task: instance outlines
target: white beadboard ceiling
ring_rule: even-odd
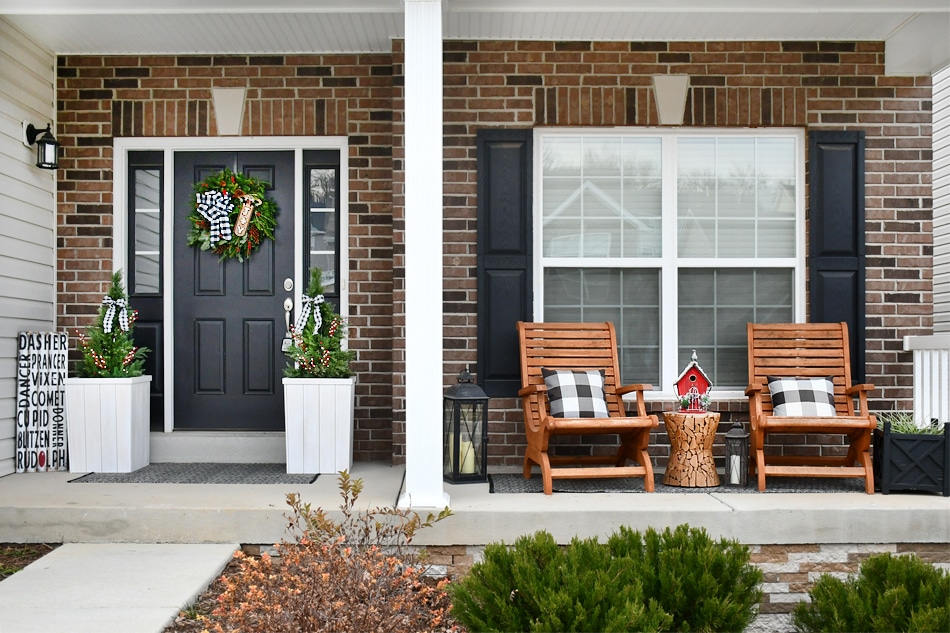
[[[669,40],[842,40],[901,41],[900,58],[941,67],[950,61],[950,0],[798,0],[614,0],[443,0],[444,39],[509,39],[658,41]],[[391,39],[404,37],[403,0],[167,0],[157,3],[152,0],[0,0],[0,16],[43,46],[58,54],[241,54],[347,52],[389,52]]]

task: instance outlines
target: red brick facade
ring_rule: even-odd
[[[909,406],[912,373],[910,354],[902,351],[902,337],[932,332],[931,98],[930,77],[885,77],[883,42],[613,42],[447,41],[444,45],[444,352],[446,381],[476,360],[476,130],[486,127],[649,126],[658,124],[651,87],[653,74],[686,73],[691,77],[684,126],[789,127],[861,130],[866,132],[867,302],[867,381],[875,383],[874,408],[890,408],[896,402]],[[59,326],[70,327],[86,322],[95,311],[111,270],[112,224],[112,138],[118,136],[215,136],[210,87],[248,87],[243,135],[345,135],[349,138],[351,346],[358,351],[357,459],[405,459],[403,353],[404,249],[402,43],[394,42],[393,55],[85,57],[63,57],[59,61],[57,135],[64,148],[59,179]],[[499,466],[520,466],[524,441],[517,401],[493,400],[489,463]],[[741,416],[744,403],[717,403],[716,409]],[[665,436],[660,433],[654,450],[660,466],[665,462]]]

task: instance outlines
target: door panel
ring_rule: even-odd
[[[175,429],[279,431],[283,429],[283,402],[280,378],[286,359],[280,348],[284,333],[283,278],[294,277],[294,153],[285,152],[184,152],[175,154],[174,255],[174,321]],[[232,259],[222,261],[214,254],[186,246],[194,184],[225,168],[272,183],[267,195],[276,202],[279,210],[275,241],[268,240],[243,263]]]

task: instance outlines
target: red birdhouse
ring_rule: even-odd
[[[675,382],[675,392],[680,405],[680,411],[688,413],[705,413],[710,399],[708,395],[712,385],[709,378],[698,364],[695,350],[693,350],[690,363],[686,367]]]

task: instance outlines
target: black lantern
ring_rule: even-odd
[[[734,421],[733,425],[725,436],[725,468],[724,477],[726,485],[735,486],[744,486],[748,483],[749,461],[749,433],[744,431],[744,427],[740,421]]]
[[[473,377],[466,368],[459,374],[458,383],[447,390],[444,397],[443,432],[443,468],[444,480],[452,483],[487,482],[488,407],[488,397],[482,389],[474,383]]]
[[[58,168],[58,152],[59,144],[56,140],[51,131],[51,125],[47,125],[46,130],[41,130],[30,124],[26,127],[26,140],[31,146],[35,143],[37,147],[36,162],[36,166],[42,169],[54,170]]]

